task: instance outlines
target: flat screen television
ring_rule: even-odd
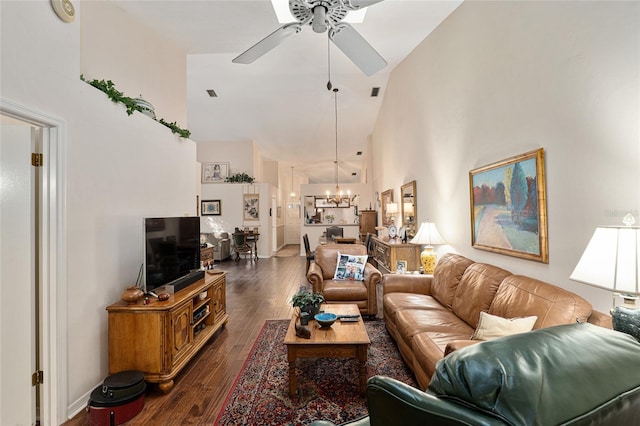
[[[180,288],[193,281],[200,271],[200,217],[165,217],[163,218],[144,218],[144,235],[143,280],[145,293],[152,293],[157,288],[168,284],[176,286],[183,284]]]

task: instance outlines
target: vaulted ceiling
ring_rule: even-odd
[[[255,141],[264,157],[295,167],[296,172],[308,176],[311,183],[333,182],[335,178],[336,127],[333,92],[327,89],[330,56],[332,85],[338,88],[338,150],[340,182],[358,182],[366,152],[368,138],[372,133],[391,71],[432,31],[459,5],[462,1],[388,0],[368,6],[363,23],[351,24],[389,64],[369,78],[334,45],[329,43],[327,33],[315,33],[309,26],[251,64],[234,64],[231,60],[280,27],[270,0],[202,0],[162,1],[151,0],[113,1],[127,13],[187,51],[187,126],[192,133],[191,138],[198,142],[216,142]],[[371,97],[373,87],[379,87],[379,97]],[[212,98],[206,90],[214,90],[217,96]]]

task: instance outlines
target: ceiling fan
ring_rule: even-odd
[[[329,39],[357,66],[368,76],[372,75],[388,64],[377,52],[350,24],[341,21],[349,11],[359,10],[384,0],[289,0],[289,9],[298,22],[287,23],[232,60],[235,63],[250,64],[283,42],[286,38],[301,31],[304,25],[310,25],[316,33],[328,32]]]

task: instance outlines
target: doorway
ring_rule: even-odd
[[[61,424],[65,419],[68,400],[66,389],[66,340],[65,335],[66,287],[64,261],[64,218],[63,214],[64,186],[64,121],[0,97],[0,163],[2,167],[0,222],[2,237],[0,244],[0,273],[2,285],[0,289],[0,401],[0,424]],[[36,165],[32,167],[32,153],[39,154],[34,157]],[[32,386],[32,380],[42,383]]]

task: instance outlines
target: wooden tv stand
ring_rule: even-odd
[[[173,387],[173,379],[214,334],[229,321],[226,311],[226,272],[213,274],[206,272],[204,278],[179,291],[163,302],[154,297],[149,297],[148,304],[144,304],[144,299],[139,300],[136,304],[128,305],[124,302],[119,302],[107,307],[109,322],[109,374],[130,370],[144,371],[146,382],[157,383],[160,390],[166,393]],[[205,298],[200,300],[199,294],[207,293]]]

